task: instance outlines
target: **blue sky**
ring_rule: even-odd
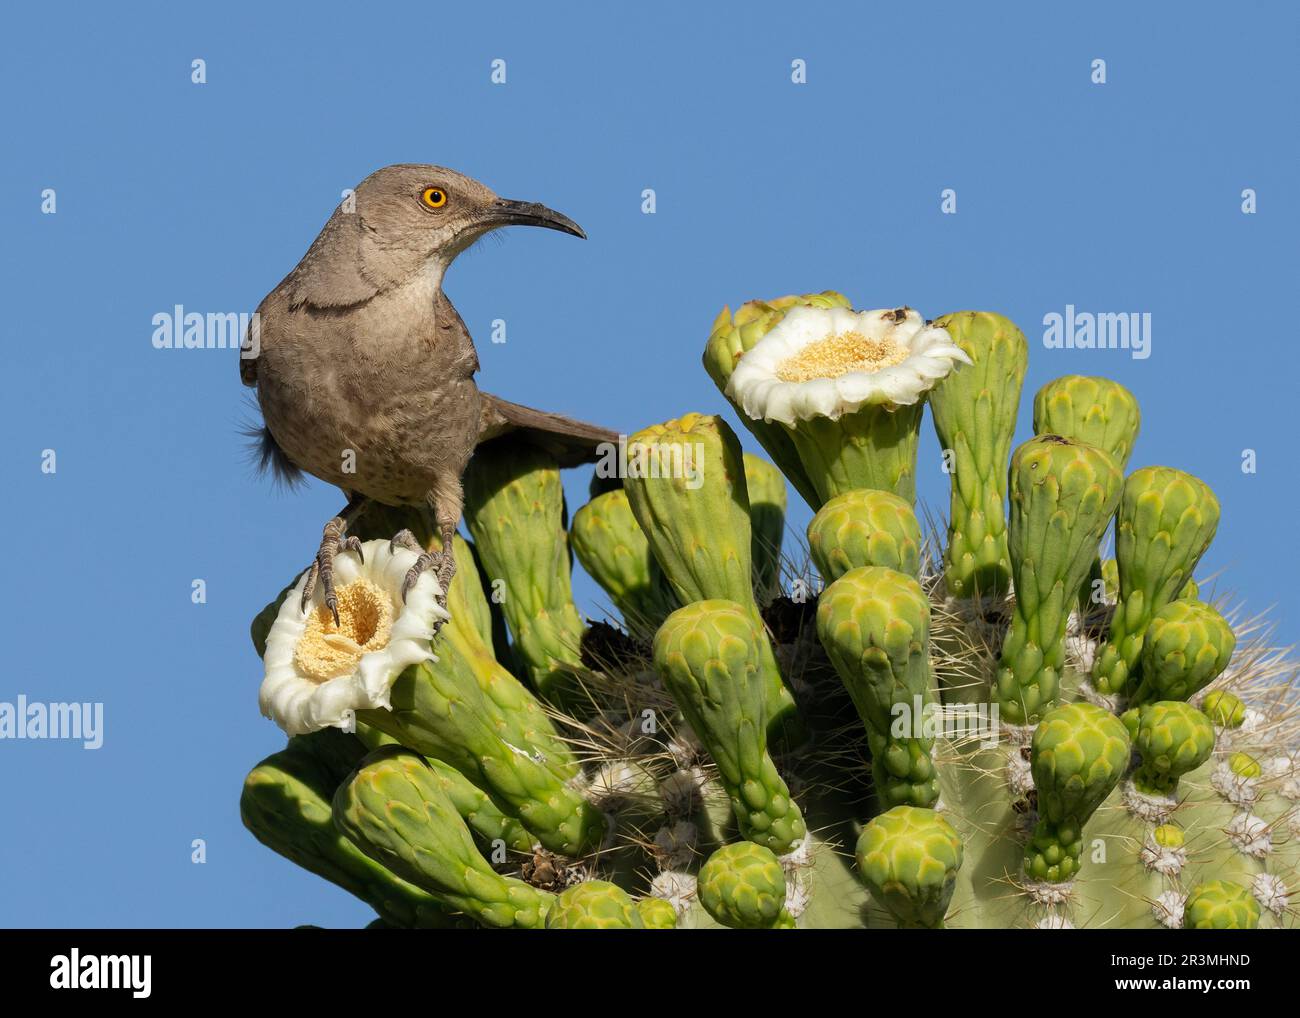
[[[1300,633],[1291,579],[1296,559],[1295,346],[1289,304],[1295,297],[1297,9],[1286,5],[999,4],[736,5],[472,4],[224,4],[194,9],[173,4],[10,9],[0,51],[5,157],[0,163],[7,389],[4,405],[9,666],[0,673],[0,698],[104,703],[104,747],[91,752],[65,742],[0,742],[7,833],[0,841],[0,925],[362,925],[368,909],[260,847],[241,827],[236,806],[243,774],[284,740],[256,711],[260,666],[247,637],[247,621],[307,560],[340,496],[321,483],[295,495],[277,492],[248,469],[238,429],[247,412],[233,352],[154,350],[151,317],[176,305],[203,312],[250,311],[298,260],[346,188],[382,164],[413,161],[452,165],[511,197],[543,201],[581,222],[590,240],[520,229],[468,253],[450,270],[445,287],[479,341],[485,389],[628,431],[689,411],[724,408],[698,361],[710,323],[723,303],[836,287],[864,308],[911,304],[929,317],[964,308],[998,310],[1019,323],[1032,343],[1027,393],[1061,373],[1106,374],[1140,398],[1145,422],[1131,465],[1163,463],[1193,471],[1218,491],[1225,516],[1206,563],[1259,609],[1275,604],[1283,642]],[[1151,355],[1044,348],[1044,315],[1078,311],[1151,313]],[[937,446],[927,422],[920,471],[920,496],[937,509],[947,505]],[[580,606],[595,611],[600,592],[580,577]],[[505,345],[486,342],[495,318],[509,323]],[[957,214],[940,212],[943,189],[956,190]],[[492,60],[506,60],[506,84],[489,81]],[[191,863],[193,839],[206,839],[207,863]],[[191,83],[192,60],[206,60],[207,83]],[[807,84],[791,83],[794,59],[806,60]],[[657,213],[641,213],[643,189],[656,191]],[[57,213],[41,214],[44,189],[56,191]],[[588,478],[575,471],[569,489],[576,505]],[[1242,473],[1242,450],[1256,450],[1257,472]],[[206,581],[207,603],[191,603],[193,580]],[[1242,214],[1245,188],[1256,190],[1258,212]],[[1091,82],[1093,60],[1106,60],[1106,84]],[[45,449],[55,450],[57,472],[41,472]]]

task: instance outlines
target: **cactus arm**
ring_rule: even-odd
[[[1004,468],[1009,456],[1028,356],[1027,344],[1021,331],[1004,316],[983,312],[957,312],[935,320],[973,361],[971,365],[959,365],[930,392],[929,402],[941,448],[950,452],[950,514],[944,557],[944,582],[948,595],[955,598],[1000,597],[1009,590],[1011,573],[1006,530],[1007,475]]]
[[[653,647],[654,665],[685,717],[713,757],[744,837],[783,855],[799,845],[806,835],[804,820],[767,751],[767,700],[749,612],[734,602],[713,600],[695,602],[673,612],[656,635]]]
[[[1017,724],[1032,723],[1055,701],[1065,658],[1064,641],[1070,609],[1090,567],[1098,541],[1109,522],[1120,495],[1122,477],[1110,456],[1094,447],[1054,436],[1038,436],[1019,447],[1012,458],[1009,480],[1011,507],[1008,535],[1016,595],[1015,612],[1003,648],[995,686],[1003,718]]]
[[[424,761],[413,753],[388,747],[369,755],[350,779],[340,786],[333,800],[334,823],[364,853],[431,893],[451,909],[466,913],[480,923],[497,928],[541,928],[552,897],[522,882],[496,873],[479,852],[463,819]]]
[[[844,574],[824,591],[818,603],[817,628],[819,638],[846,687],[866,727],[877,797],[885,808],[902,804],[929,807],[938,799],[938,782],[931,754],[934,738],[924,730],[924,715],[934,696],[929,657],[929,603],[916,579],[885,567],[861,567]]]

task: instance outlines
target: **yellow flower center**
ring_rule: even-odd
[[[778,365],[777,378],[789,382],[804,382],[821,378],[835,378],[851,372],[873,372],[901,363],[910,355],[907,348],[888,337],[876,339],[869,338],[856,331],[848,331],[830,336],[812,343]]]
[[[339,625],[335,624],[329,609],[323,604],[317,606],[309,618],[304,633],[295,649],[294,662],[299,673],[319,683],[352,673],[364,654],[383,649],[389,642],[393,621],[393,601],[383,589],[367,579],[360,578],[337,589]]]

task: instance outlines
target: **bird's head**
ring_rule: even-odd
[[[445,167],[420,164],[398,164],[381,168],[364,179],[342,202],[292,276],[294,299],[322,306],[341,306],[357,303],[417,276],[437,280],[456,256],[488,232],[507,225],[543,226],[585,239],[585,232],[569,218],[538,203],[503,199],[482,183]]]
[[[585,239],[585,232],[569,218],[538,203],[499,198],[488,186],[457,172],[437,165],[401,164],[382,168],[365,179],[355,190],[355,212],[380,242],[441,258],[444,264],[488,232],[504,226],[519,225],[546,227]]]

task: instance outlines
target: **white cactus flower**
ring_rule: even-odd
[[[868,405],[912,405],[960,363],[971,361],[944,329],[926,324],[920,313],[909,308],[863,311],[802,306],[791,309],[754,347],[742,355],[725,389],[751,419],[794,425],[796,421],[822,417],[834,420]]]
[[[441,592],[436,577],[426,570],[402,602],[401,583],[418,556],[404,547],[390,550],[388,541],[376,540],[362,545],[364,560],[353,551],[339,552],[333,566],[340,621],[337,627],[323,599],[322,585],[318,583],[305,615],[299,604],[308,573],[304,573],[286,597],[267,638],[264,659],[265,672],[258,699],[262,713],[290,735],[300,735],[330,727],[349,727],[355,710],[388,707],[391,687],[406,666],[436,659],[429,644],[440,622],[450,617],[436,601]]]

